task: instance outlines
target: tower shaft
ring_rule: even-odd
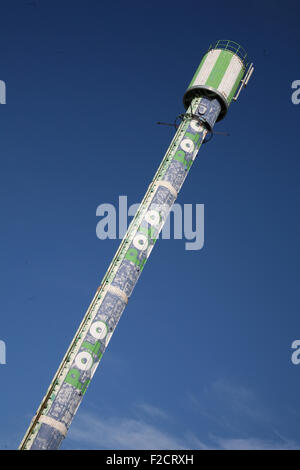
[[[213,94],[211,85],[203,87],[197,74],[201,72],[203,76],[209,72],[198,69],[185,97],[185,103],[187,110],[167,151],[103,279],[39,407],[20,445],[19,449],[58,449],[68,430],[86,391],[106,349],[131,294],[143,270],[155,243],[207,133],[225,111],[224,103],[219,96],[220,90]],[[244,74],[236,70],[230,90],[232,97]]]

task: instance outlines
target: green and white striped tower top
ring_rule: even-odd
[[[201,96],[214,97],[218,99],[222,107],[218,120],[222,119],[225,115],[230,104],[245,73],[247,65],[247,54],[243,48],[238,44],[232,41],[226,40],[219,40],[214,46],[210,46],[209,50],[204,56],[189,85],[183,99],[184,105],[186,109],[190,104],[193,98]]]

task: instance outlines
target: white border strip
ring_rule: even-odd
[[[205,84],[222,50],[218,49],[213,49],[207,53],[207,57],[202,65],[200,70],[192,86],[203,85]]]
[[[238,57],[237,56],[233,56],[231,60],[217,89],[226,96],[226,100],[230,94],[239,74],[241,71],[243,66],[242,65]]]
[[[117,287],[110,284],[108,288],[109,291],[114,294],[121,298],[127,305],[128,302],[128,298],[127,296],[122,290]]]
[[[40,423],[44,423],[56,429],[64,436],[66,436],[67,432],[67,428],[64,423],[62,423],[46,415],[41,415],[38,420]]]
[[[157,183],[157,185],[166,187],[172,194],[176,199],[178,195],[178,194],[175,188],[167,181],[162,180],[158,180]]]

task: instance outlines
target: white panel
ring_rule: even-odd
[[[192,140],[188,138],[186,138],[181,141],[180,146],[184,151],[190,153],[194,151],[194,148],[195,146]]]
[[[90,332],[93,337],[97,339],[104,339],[107,334],[108,331],[107,326],[103,321],[94,321],[90,328]]]
[[[208,53],[206,58],[200,69],[199,73],[196,78],[192,86],[203,85],[205,84],[217,60],[221,52],[221,50],[220,49],[216,49],[209,52]]]
[[[227,99],[229,95],[242,68],[242,66],[241,62],[239,58],[235,56],[233,56],[223,77],[218,87],[218,91],[219,91],[224,94]]]

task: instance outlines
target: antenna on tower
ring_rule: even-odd
[[[210,141],[214,135],[230,136],[230,133],[225,131],[218,131],[208,130],[206,135],[203,141],[203,145],[204,144]],[[179,126],[178,119],[179,118],[184,115],[180,114],[175,120],[174,123],[170,123],[158,121],[157,124],[159,125],[163,125],[171,127],[174,127],[175,130],[177,130]]]

